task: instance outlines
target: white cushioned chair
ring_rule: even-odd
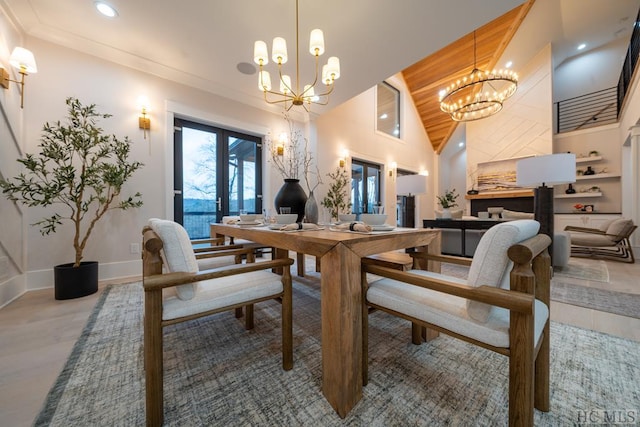
[[[570,232],[571,248],[571,255],[598,257],[613,260],[634,263],[635,261],[632,247],[629,238],[637,227],[631,219],[621,218],[605,222],[598,228],[589,228],[570,226],[565,227],[565,231]]]
[[[404,272],[374,265],[363,263],[363,285],[366,295],[363,310],[363,383],[368,383],[368,325],[367,314],[372,307],[411,321],[413,326],[412,335],[414,344],[420,344],[426,336],[427,329],[444,333],[509,357],[509,425],[533,425],[533,408],[549,411],[549,323],[550,259],[547,248],[552,240],[547,236],[539,233],[539,222],[532,220],[517,220],[499,224],[487,230],[480,241],[473,259],[445,256],[436,256],[414,251],[414,269]],[[464,280],[433,272],[416,269],[417,265],[425,265],[428,260],[470,265],[468,279]],[[367,283],[366,272],[383,278]]]
[[[163,362],[162,327],[225,311],[246,307],[247,328],[253,327],[253,304],[271,299],[279,299],[282,304],[282,367],[289,371],[293,366],[292,333],[292,296],[290,267],[294,260],[287,258],[255,263],[237,264],[201,271],[187,233],[182,226],[172,221],[152,219],[143,230],[143,285],[145,294],[144,327],[144,349],[147,425],[160,426],[163,419]],[[282,268],[283,272],[281,276],[270,271],[275,268]]]

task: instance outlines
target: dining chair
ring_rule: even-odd
[[[539,233],[539,222],[532,220],[517,220],[499,224],[487,230],[479,243],[473,259],[413,252],[414,269],[403,271],[369,263],[362,263],[362,285],[364,290],[363,319],[363,384],[368,383],[368,314],[373,308],[412,321],[412,341],[420,345],[426,337],[427,330],[440,332],[506,356],[509,363],[509,424],[513,426],[533,426],[534,407],[543,411],[549,411],[549,335],[550,259],[547,249],[552,240],[547,236]],[[425,260],[470,265],[467,280],[415,268]],[[368,283],[367,273],[382,277]]]
[[[293,368],[292,329],[292,295],[290,267],[294,260],[284,258],[256,263],[237,264],[201,271],[186,230],[174,221],[151,219],[143,230],[144,340],[145,389],[146,397],[146,418],[148,426],[161,426],[163,418],[163,327],[247,306],[247,316],[252,322],[246,324],[253,327],[253,305],[260,302],[275,299],[281,302],[282,334],[282,366],[285,371]],[[275,268],[283,269],[282,275],[270,272]]]

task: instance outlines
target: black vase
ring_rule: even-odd
[[[569,182],[568,187],[565,191],[566,194],[575,194],[576,192],[576,191],[573,187],[571,183],[570,184]]]
[[[79,267],[73,267],[73,263],[58,265],[54,267],[54,274],[55,300],[62,300],[78,298],[93,294],[98,290],[98,261],[90,261],[88,262],[81,262]]]
[[[307,200],[307,196],[300,184],[298,179],[284,179],[285,182],[278,192],[275,197],[274,204],[277,212],[280,213],[280,207],[291,207],[291,213],[294,213],[298,215],[297,222],[302,222],[305,212],[305,205]]]

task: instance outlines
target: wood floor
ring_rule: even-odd
[[[30,426],[39,412],[49,390],[64,365],[92,310],[106,282],[102,283],[98,294],[74,300],[56,301],[53,297],[53,290],[31,291],[0,310],[0,425],[13,427]],[[553,302],[550,309],[552,320],[635,340],[640,342],[640,320]],[[615,262],[607,262],[611,283],[589,282],[590,286],[625,292],[640,294],[640,262],[632,265]],[[114,283],[125,283],[134,280],[131,278]],[[315,265],[311,259],[306,265]]]

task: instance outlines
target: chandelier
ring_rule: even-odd
[[[286,41],[283,37],[277,37],[273,38],[272,59],[278,65],[279,85],[279,92],[272,89],[270,73],[262,68],[269,63],[267,46],[265,42],[260,40],[256,41],[254,47],[254,61],[260,68],[258,79],[258,87],[264,94],[265,101],[270,104],[282,103],[288,112],[294,105],[301,106],[308,112],[311,104],[326,105],[329,100],[329,96],[333,90],[335,81],[340,77],[340,68],[339,57],[330,57],[327,63],[322,67],[321,80],[325,87],[320,93],[316,93],[315,87],[318,82],[319,72],[319,56],[323,54],[325,49],[323,32],[319,29],[312,30],[310,36],[309,51],[315,58],[315,76],[313,82],[304,86],[300,91],[299,43],[298,0],[296,0],[296,74],[295,86],[292,83],[291,77],[283,73],[282,66],[288,61]]]
[[[518,77],[516,73],[510,70],[501,70],[483,71],[478,69],[476,65],[476,34],[474,30],[474,67],[470,75],[456,81],[439,93],[440,109],[444,112],[449,114],[454,121],[463,122],[476,120],[488,117],[500,111],[505,100],[516,92]]]

